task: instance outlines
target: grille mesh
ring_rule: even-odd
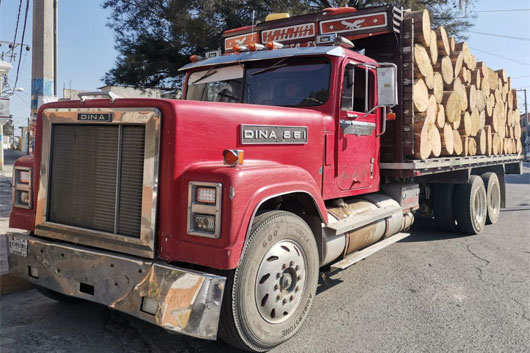
[[[79,125],[54,125],[51,150],[52,159],[51,163],[49,199],[49,220],[52,222],[135,237],[139,237],[140,232],[144,150],[145,126],[91,125]]]

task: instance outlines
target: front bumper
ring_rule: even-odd
[[[16,238],[23,242],[27,240],[27,257],[20,253],[14,254],[9,251],[9,269],[12,274],[40,286],[71,296],[99,303],[139,318],[169,330],[204,339],[216,339],[225,278],[201,272],[175,267],[159,261],[147,260],[126,255],[117,254],[43,239],[22,233],[7,233],[8,237]],[[158,303],[155,316],[141,310],[143,299],[148,298]]]

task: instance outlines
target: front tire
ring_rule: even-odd
[[[219,333],[221,339],[237,348],[253,351],[266,351],[291,338],[299,329],[307,316],[316,292],[318,280],[319,260],[316,242],[309,226],[299,217],[291,213],[282,211],[272,211],[260,215],[252,226],[251,233],[242,255],[242,260],[238,268],[228,276],[221,314]]]
[[[454,199],[455,216],[457,221],[457,229],[463,233],[472,235],[482,232],[485,226],[487,213],[487,201],[486,192],[482,178],[476,175],[472,175],[467,184],[457,184],[455,188]]]

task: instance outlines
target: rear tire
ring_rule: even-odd
[[[455,215],[457,222],[457,228],[460,232],[471,235],[480,233],[485,227],[487,212],[487,204],[486,191],[481,176],[472,175],[467,184],[458,184],[455,186],[454,197],[454,203]]]
[[[451,232],[455,232],[457,229],[455,216],[453,210],[453,198],[454,184],[450,183],[444,183],[440,184],[436,184],[433,191],[433,204],[434,218],[440,229]]]
[[[243,251],[241,263],[237,269],[231,272],[227,279],[219,327],[219,337],[227,343],[241,349],[252,351],[266,351],[291,338],[299,329],[307,316],[315,295],[318,281],[319,261],[317,246],[313,233],[307,224],[299,217],[291,213],[282,211],[272,211],[260,215],[252,227],[250,237]]]
[[[494,224],[498,221],[500,214],[501,195],[500,184],[496,173],[492,172],[489,172],[482,175],[482,178],[486,189],[487,199],[487,215],[486,224]]]

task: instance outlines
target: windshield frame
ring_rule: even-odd
[[[325,55],[317,55],[313,56],[303,56],[305,57],[288,56],[281,58],[251,61],[237,64],[243,66],[242,88],[237,102],[233,104],[253,104],[274,107],[299,108],[310,108],[319,109],[329,103],[333,93],[332,81],[332,77],[334,73],[333,66],[333,60]],[[296,66],[289,60],[300,60],[299,64],[302,65],[315,60],[319,60],[328,65],[327,96],[325,101],[320,104],[310,105],[275,105],[252,103],[244,102],[248,75],[247,71],[249,67],[259,63],[269,62],[269,67],[280,61],[287,62],[287,65]],[[193,73],[201,71],[218,70],[224,67],[234,66],[233,62],[232,64],[206,67],[202,67],[197,70],[191,70],[187,72],[186,82],[183,96],[183,100],[192,100],[188,98],[188,90],[190,86],[190,78]],[[284,67],[280,65],[278,68]]]

